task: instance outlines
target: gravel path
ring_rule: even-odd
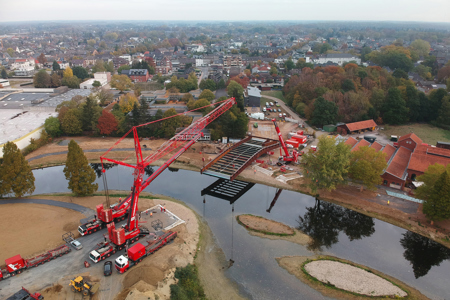
[[[312,276],[323,282],[332,284],[338,288],[360,294],[372,296],[387,296],[396,295],[402,297],[404,297],[408,295],[402,290],[388,281],[374,274],[353,266],[339,262],[326,260],[316,260],[305,265],[305,270]]]
[[[69,152],[67,151],[59,151],[61,152],[56,152],[43,154],[27,159],[27,161],[32,161],[37,159],[54,155],[66,154]],[[135,148],[118,148],[114,149],[111,149],[111,152],[124,151],[135,151]],[[83,150],[83,152],[105,152],[109,149],[89,149],[87,150]],[[142,148],[142,151],[149,151],[153,149],[147,148]]]

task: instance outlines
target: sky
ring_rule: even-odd
[[[103,0],[0,0],[0,22],[19,21],[63,20],[205,20],[251,21],[256,20],[300,20],[377,21],[408,21],[431,22],[449,22],[450,0],[212,0]]]

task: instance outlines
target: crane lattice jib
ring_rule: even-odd
[[[130,212],[128,215],[127,230],[132,232],[137,226],[137,222],[136,215],[138,198],[141,191],[145,189],[154,179],[193,144],[201,137],[203,129],[210,123],[216,119],[236,103],[235,98],[229,98],[212,111],[192,124],[188,127],[164,143],[157,149],[155,153],[143,158],[137,130],[139,126],[135,126],[123,137],[116,143],[113,147],[126,137],[132,131],[134,140],[137,161],[135,166],[124,162],[105,157],[105,156],[111,149],[100,157],[101,161],[105,160],[122,165],[134,168],[134,174],[133,195],[129,198],[125,199],[119,206],[130,200]],[[143,181],[143,176],[145,172],[145,167],[163,157],[184,144],[186,144],[145,181]]]

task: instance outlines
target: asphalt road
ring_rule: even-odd
[[[42,199],[32,199],[26,198],[28,199],[5,199],[0,201],[0,204],[7,204],[28,203],[39,204],[50,205],[69,209],[74,210],[83,214],[87,217],[91,216],[95,214],[95,211],[86,207],[73,203],[52,200]]]

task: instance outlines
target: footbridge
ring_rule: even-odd
[[[270,151],[280,147],[279,141],[260,137],[247,136],[247,137],[240,141],[220,154],[214,159],[201,169],[201,173],[204,174],[232,181],[255,160],[262,155]]]

